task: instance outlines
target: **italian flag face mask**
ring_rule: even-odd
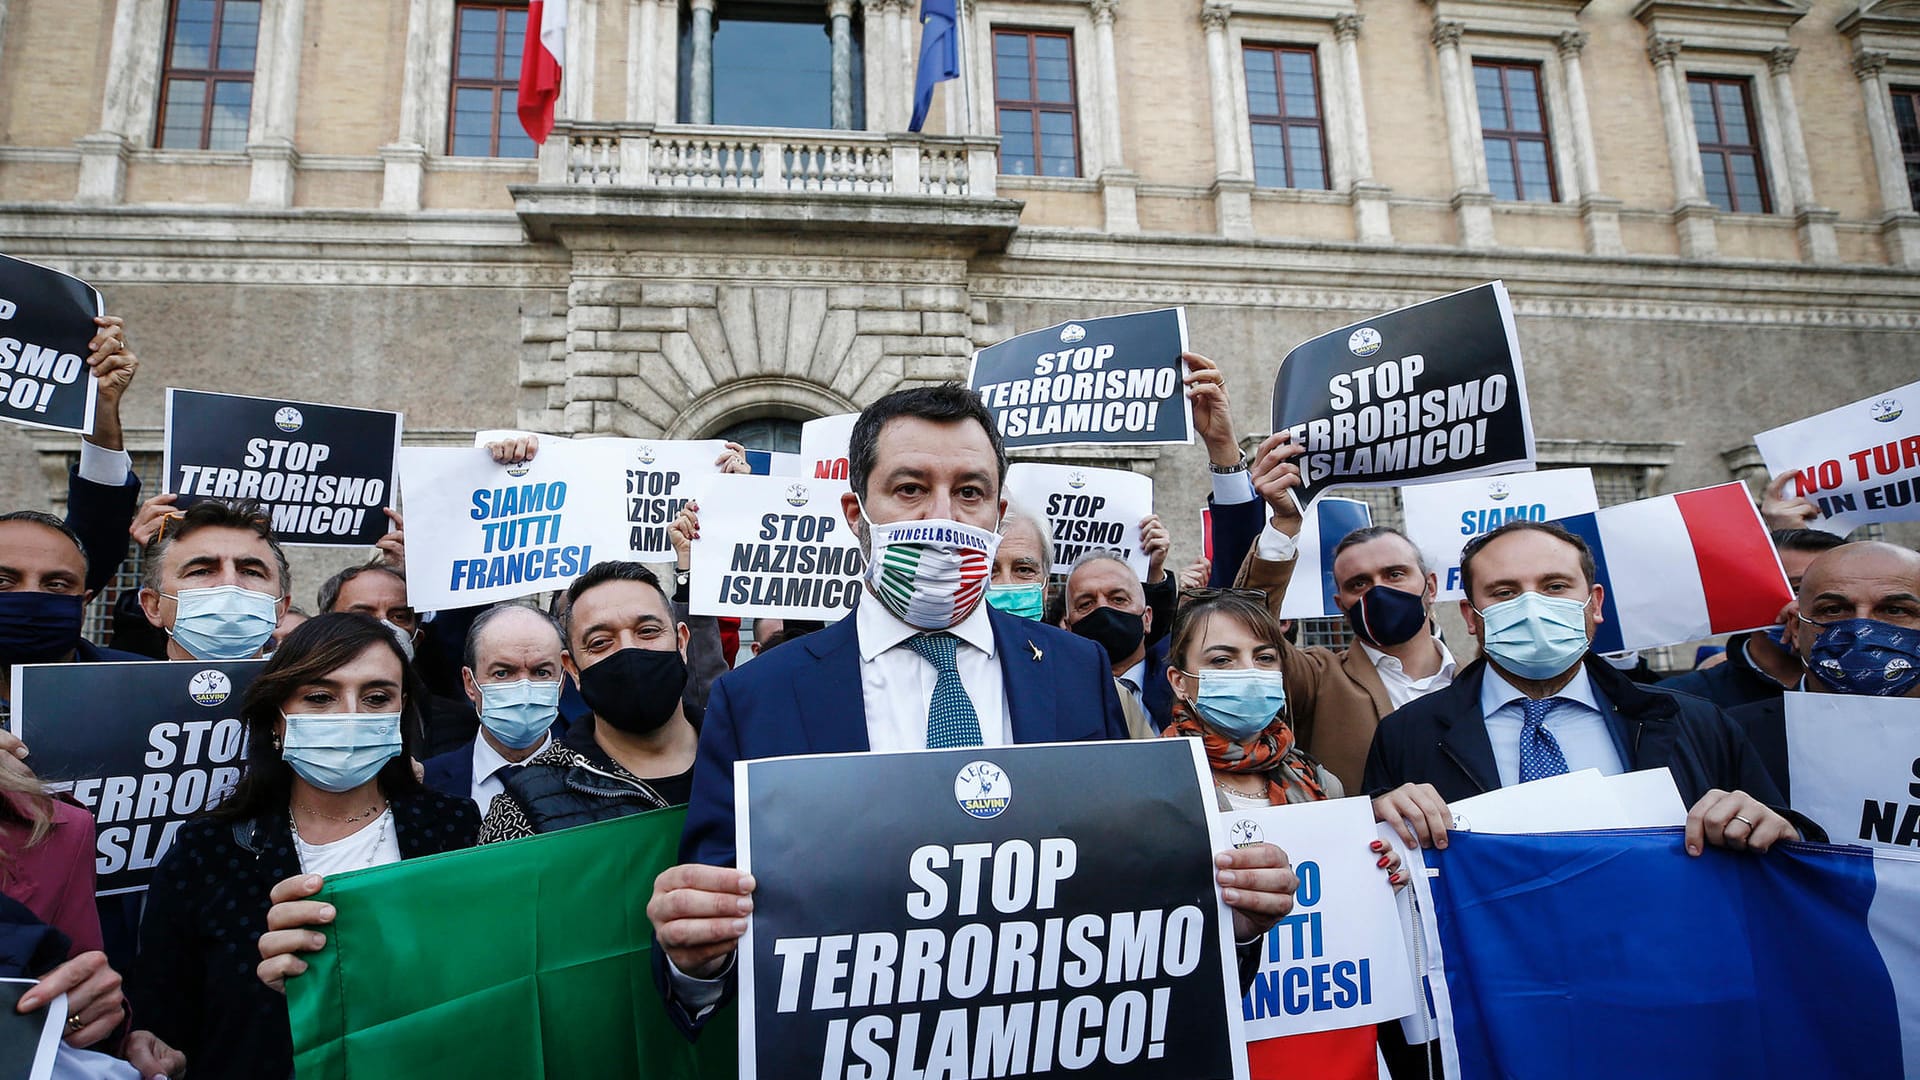
[[[944,519],[927,519],[878,524],[867,520],[871,550],[866,577],[871,589],[888,610],[907,624],[928,631],[948,629],[967,618],[984,597],[1000,535],[996,531]]]

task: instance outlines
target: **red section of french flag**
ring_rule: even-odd
[[[1376,1027],[1366,1026],[1252,1041],[1247,1044],[1251,1080],[1378,1080],[1379,1075]]]
[[[563,35],[566,24],[565,0],[531,0],[528,6],[516,110],[524,130],[533,141],[543,144],[552,129],[562,76]]]
[[[1792,598],[1784,582],[1776,552],[1744,485],[1737,482],[1674,494],[1693,549],[1713,634],[1734,632],[1772,624]]]

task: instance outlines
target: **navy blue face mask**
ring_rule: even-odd
[[[1426,627],[1428,618],[1423,593],[1410,593],[1389,586],[1377,585],[1368,589],[1345,613],[1352,631],[1365,642],[1378,648],[1388,648],[1409,641]]]
[[[1920,682],[1920,629],[1910,629],[1873,619],[1853,618],[1826,622],[1807,621],[1820,629],[1810,650],[1809,667],[1824,682],[1840,693],[1879,696],[1902,696]]]
[[[0,591],[0,663],[7,666],[64,660],[78,646],[83,621],[84,595],[40,592]]]

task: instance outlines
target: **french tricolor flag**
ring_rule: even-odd
[[[1592,649],[1602,653],[1652,648],[1773,625],[1793,597],[1767,530],[1744,484],[1736,482],[1623,504],[1557,520],[1592,548],[1598,584],[1604,585],[1603,620],[1596,630]]]

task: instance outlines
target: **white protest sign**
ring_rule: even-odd
[[[608,551],[606,538],[623,536],[627,527],[621,500],[594,496],[596,462],[575,443],[561,440],[543,445],[534,460],[511,466],[499,465],[484,449],[404,448],[400,451],[401,487],[408,524],[408,601],[421,611],[480,605],[563,588],[599,559],[625,556],[625,550]]]
[[[671,559],[675,555],[667,529],[690,498],[691,486],[697,478],[720,474],[718,462],[727,447],[723,440],[655,440],[608,438],[575,441],[589,463],[596,497],[617,498],[623,504],[627,528],[625,543],[627,557],[645,562]],[[607,544],[608,558],[619,557],[617,544]]]
[[[1028,511],[1046,518],[1053,546],[1052,574],[1068,574],[1075,560],[1090,549],[1107,548],[1119,551],[1143,581],[1151,564],[1149,556],[1141,550],[1141,520],[1153,512],[1153,484],[1149,476],[1121,470],[1023,462],[1010,465],[1006,481],[1007,497]]]
[[[534,438],[540,448],[556,442],[565,443],[573,441],[564,436],[514,429],[482,429],[475,432],[474,443],[475,448],[484,448],[495,442],[503,442],[520,438]]]
[[[1452,829],[1501,834],[1579,831],[1629,827],[1631,819],[1618,800],[1611,795],[1607,781],[1597,769],[1588,769],[1507,786],[1449,804]]]
[[[1427,559],[1429,569],[1440,575],[1436,600],[1463,599],[1458,561],[1463,547],[1472,539],[1512,520],[1547,521],[1597,511],[1598,504],[1590,468],[1571,468],[1405,486],[1401,490],[1406,533]]]
[[[798,462],[799,475],[809,479],[832,479],[844,481],[849,478],[849,446],[853,426],[859,414],[851,413],[818,418],[801,424],[801,444]]]
[[[850,611],[859,594],[865,565],[856,537],[842,514],[840,497],[847,490],[840,480],[731,474],[704,477],[692,492],[700,504],[700,535],[692,545],[689,601],[691,614],[836,620]]]
[[[1412,976],[1392,888],[1369,846],[1377,836],[1370,802],[1357,798],[1232,811],[1220,815],[1236,848],[1265,840],[1286,851],[1300,880],[1292,911],[1268,932],[1262,945],[1259,969],[1241,1007],[1248,1041],[1345,1028],[1399,1019],[1415,1010]]]
[[[1789,776],[1787,786],[1792,807],[1826,829],[1833,842],[1912,851],[1920,846],[1920,698],[1787,692],[1784,696],[1784,717]]]
[[[1793,471],[1784,493],[1806,498],[1821,510],[1821,516],[1810,523],[1813,527],[1844,536],[1854,528],[1875,522],[1920,520],[1920,382],[1912,382],[1888,392],[1758,434],[1754,438],[1770,476]]]

